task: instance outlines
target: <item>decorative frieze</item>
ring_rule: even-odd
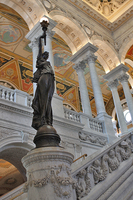
[[[105,146],[107,143],[107,138],[104,138],[97,135],[91,134],[86,134],[82,132],[79,133],[79,138],[82,140],[93,144]]]

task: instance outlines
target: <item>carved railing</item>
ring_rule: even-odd
[[[129,134],[105,150],[98,154],[98,152],[95,156],[91,156],[90,160],[88,157],[88,162],[85,161],[84,165],[82,167],[75,169],[72,175],[75,178],[76,182],[76,189],[77,199],[81,199],[83,197],[87,196],[94,187],[100,182],[104,181],[110,173],[111,173],[116,170],[120,166],[122,162],[128,159],[131,155],[133,151],[133,145],[131,141],[131,134]]]
[[[102,134],[103,130],[103,122],[99,122],[101,121],[94,119],[96,118],[89,118],[89,120],[90,128],[98,132],[101,132]]]
[[[0,98],[6,100],[17,103],[23,105],[30,107],[31,107],[31,105],[33,97],[28,94],[27,93],[20,90],[14,89],[16,90],[8,88],[4,86],[0,85]]]
[[[15,91],[15,90],[2,86],[0,86],[0,98],[5,99],[10,101],[14,101]]]
[[[80,114],[74,111],[68,109],[64,107],[64,114],[66,119],[69,119],[76,122],[80,122]]]
[[[97,132],[103,133],[103,123],[105,122],[102,122],[94,118],[89,118],[89,117],[88,115],[89,124],[89,128]],[[64,114],[65,118],[76,122],[80,122],[81,123],[80,117],[82,114],[83,113],[79,113],[68,109],[64,107]]]

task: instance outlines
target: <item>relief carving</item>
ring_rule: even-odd
[[[104,180],[105,180],[109,173],[111,173],[117,169],[122,161],[128,159],[133,151],[133,145],[131,141],[130,136],[123,141],[116,145],[117,146],[113,148],[115,149],[110,149],[109,151],[105,153],[100,157],[92,162],[87,168],[88,169],[83,169],[78,172],[76,176],[77,182],[76,191],[78,200],[79,199],[80,199],[88,194],[93,187],[100,182]],[[82,140],[86,140],[86,136],[87,137],[85,134],[81,134],[80,137]]]
[[[116,149],[116,155],[119,161],[120,162],[121,162],[128,159],[130,157],[131,153],[131,148],[129,144],[125,141],[123,141],[116,147],[115,151]]]
[[[99,144],[103,146],[106,145],[107,141],[107,139],[93,135],[89,135],[81,132],[79,132],[79,137],[81,140],[88,141],[92,143],[94,143]]]
[[[70,198],[72,191],[73,187],[74,189],[76,185],[76,183],[72,177],[71,178],[70,168],[67,166],[63,164],[62,164],[58,166],[53,168],[48,167],[49,169],[46,173],[45,171],[45,176],[41,179],[35,180],[34,175],[33,177],[33,172],[29,172],[29,179],[25,184],[23,189],[25,193],[26,192],[27,192],[30,186],[38,187],[45,187],[45,185],[52,184],[52,185],[54,189],[55,194],[59,197],[64,198],[62,197],[69,198]]]
[[[88,194],[90,191],[91,190],[90,179],[89,177],[86,169],[81,170],[79,173],[78,173],[76,177],[77,177],[77,182],[76,191],[78,198],[79,199],[80,199]]]
[[[90,170],[90,173],[93,173],[94,181],[95,185],[96,184],[101,181],[103,181],[106,177],[104,174],[104,170],[102,168],[101,164],[99,160],[95,160],[90,168],[89,172]]]
[[[104,170],[105,171],[109,171],[109,173],[110,173],[118,168],[119,164],[119,162],[116,156],[115,155],[115,151],[114,150],[110,150],[108,153],[108,155],[107,153],[104,157],[103,155],[102,163]]]

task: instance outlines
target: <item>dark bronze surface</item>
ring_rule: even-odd
[[[37,59],[36,66],[37,69],[35,73],[34,72],[33,82],[37,83],[37,86],[34,98],[32,103],[32,107],[34,111],[33,114],[32,127],[37,130],[38,130],[36,135],[34,139],[34,144],[35,142],[37,149],[38,147],[55,146],[59,146],[60,140],[60,138],[56,131],[52,126],[53,122],[53,117],[51,103],[54,91],[55,86],[54,85],[54,74],[53,70],[49,61],[47,61],[49,54],[49,53],[45,51],[46,52],[42,53],[42,46],[41,39],[45,38],[44,39],[46,42],[46,32],[47,28],[43,27],[44,32],[42,36],[40,36],[39,41],[39,51]],[[45,24],[46,23],[42,24],[45,25]]]

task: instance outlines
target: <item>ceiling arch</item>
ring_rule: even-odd
[[[127,52],[132,45],[133,43],[133,34],[130,35],[126,38],[122,44],[122,45],[119,51],[120,59],[123,64],[125,61],[125,59]]]
[[[20,16],[24,19],[28,26],[29,30],[31,30],[34,26],[40,19],[43,15],[46,15],[47,17],[48,14],[45,8],[41,2],[42,1],[37,0],[33,0],[32,2],[29,0],[25,1],[25,0],[20,1],[10,0],[11,1],[7,0],[1,0],[0,4],[1,3],[7,6],[7,5],[11,8],[15,10],[16,12],[20,14]]]
[[[51,11],[50,13],[50,17],[55,21],[58,23],[54,29],[53,29],[67,44],[70,48],[73,55],[75,53],[87,43],[90,42],[90,41],[86,33],[82,27],[75,20],[71,18],[71,20],[64,12],[57,10],[59,11],[55,10],[57,11]],[[82,41],[81,39],[82,37]]]
[[[105,41],[100,39],[95,36],[94,38],[93,36],[93,44],[98,47],[98,50],[96,54],[97,54],[98,58],[98,59],[102,65],[106,73],[107,73],[113,69],[118,65],[120,64],[120,62],[118,56],[115,51],[115,50],[112,49]]]

